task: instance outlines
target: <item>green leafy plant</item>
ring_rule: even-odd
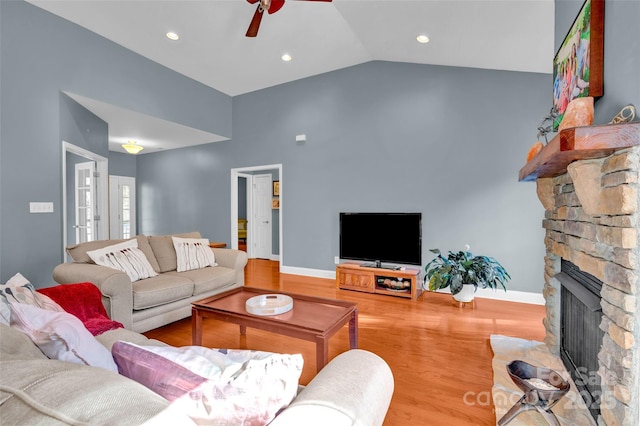
[[[449,287],[452,294],[457,294],[462,290],[463,284],[473,284],[476,291],[478,287],[496,289],[500,287],[506,291],[506,283],[511,277],[502,265],[492,257],[475,255],[468,251],[449,252],[445,258],[437,248],[429,250],[437,256],[425,266],[426,275],[424,280],[428,287],[432,291]]]

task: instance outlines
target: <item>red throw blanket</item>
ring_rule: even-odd
[[[95,336],[114,329],[123,328],[123,324],[110,320],[102,303],[102,296],[100,291],[93,283],[85,282],[86,283],[69,284],[65,284],[47,288],[38,289],[37,291],[49,297],[61,306],[66,312],[70,313],[80,319],[88,330]]]

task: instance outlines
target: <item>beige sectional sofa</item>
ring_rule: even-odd
[[[71,424],[154,425],[187,425],[195,423],[169,402],[146,387],[124,376],[106,369],[50,359],[45,356],[25,333],[0,323],[0,405],[2,425],[44,424],[49,425]],[[269,425],[274,426],[325,426],[381,426],[390,403],[394,386],[392,373],[385,361],[374,354],[363,350],[351,350],[336,357],[304,388],[300,390],[290,405],[280,412]],[[117,340],[143,345],[164,345],[132,331],[120,328],[97,336],[98,341],[109,350]]]
[[[127,274],[116,269],[95,264],[86,252],[127,241],[125,240],[105,240],[88,242],[68,247],[67,251],[74,261],[58,265],[53,272],[53,277],[56,282],[62,284],[85,282],[91,282],[101,290],[104,305],[111,319],[122,323],[127,329],[139,332],[147,331],[191,315],[191,302],[234,288],[244,285],[244,268],[247,262],[247,254],[241,251],[219,248],[212,248],[217,266],[180,272],[176,271],[177,265],[176,254],[171,237],[192,238],[202,238],[198,232],[158,236],[139,235],[135,237],[140,248],[158,276],[132,282]]]

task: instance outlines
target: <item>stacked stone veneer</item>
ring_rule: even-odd
[[[546,230],[545,284],[543,292],[546,301],[545,342],[554,354],[559,355],[560,337],[560,282],[553,277],[560,272],[560,259],[569,260],[582,270],[602,280],[601,301],[603,317],[600,327],[605,333],[599,355],[599,374],[602,381],[603,396],[599,424],[614,425],[640,425],[640,244],[639,235],[640,213],[640,146],[618,151],[604,159],[576,161],[570,164],[565,174],[552,178],[540,178],[537,182],[538,195],[546,210],[543,226]]]

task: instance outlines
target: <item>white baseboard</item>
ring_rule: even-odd
[[[490,299],[539,305],[544,305],[545,301],[542,293],[537,293],[509,290],[506,292],[502,290],[483,289],[479,288],[476,293],[476,297]],[[332,279],[336,279],[335,270],[331,271],[297,267],[284,266],[280,269],[282,273],[320,278]],[[449,293],[448,289],[440,292]]]
[[[330,271],[315,269],[295,267],[286,266],[282,265],[280,272],[282,273],[298,275],[320,278],[334,279],[335,281],[336,276],[335,271]]]

